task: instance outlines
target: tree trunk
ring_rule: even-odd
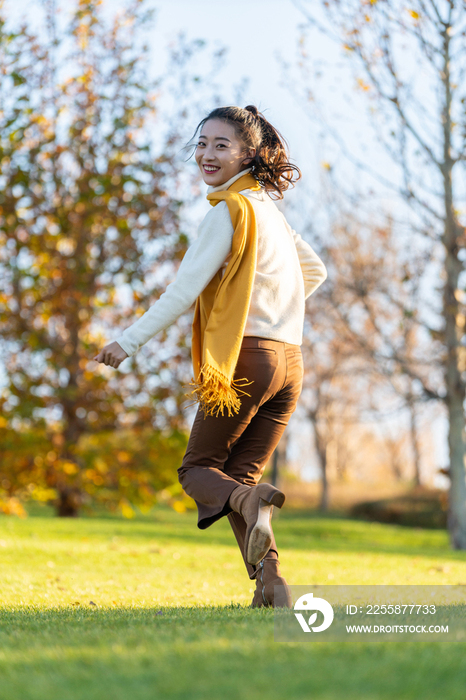
[[[414,401],[409,401],[410,421],[410,427],[411,441],[413,453],[414,475],[414,482],[416,486],[421,486],[420,463],[420,454],[416,421],[416,411]]]
[[[80,485],[80,480],[79,478],[81,466],[74,453],[74,448],[81,434],[81,430],[75,415],[74,408],[72,402],[73,409],[69,408],[70,399],[67,398],[64,402],[64,414],[67,420],[62,436],[64,445],[62,457],[76,465],[78,475],[78,479],[73,478],[71,484],[64,474],[59,477],[56,484],[56,489],[58,493],[58,498],[55,503],[57,516],[62,517],[78,517],[83,500],[83,495]],[[75,392],[70,392],[72,397]]]
[[[391,469],[396,482],[400,482],[403,477],[401,462],[400,460],[399,447],[395,439],[389,439],[386,441],[387,449],[389,454],[390,466]]]
[[[62,486],[57,489],[59,494],[56,504],[56,512],[59,517],[78,517],[82,499],[81,498],[81,494],[79,489],[75,487]]]
[[[279,462],[278,446],[274,451],[272,458],[271,482],[273,486],[277,487],[278,479],[278,460]]]
[[[324,451],[322,455],[319,451],[321,466],[321,495],[319,507],[319,510],[323,512],[328,512],[329,500],[328,478],[327,475],[327,463],[326,456]]]
[[[449,417],[450,487],[449,501],[448,526],[452,547],[456,549],[466,549],[466,482],[465,475],[464,410],[463,405],[465,394],[465,389],[459,366],[459,351],[463,330],[459,322],[459,303],[456,295],[462,264],[458,257],[458,229],[455,217],[452,188],[452,174],[453,162],[451,154],[451,79],[449,66],[450,56],[450,38],[446,30],[444,36],[444,53],[445,57],[443,79],[445,90],[445,105],[443,117],[444,143],[444,160],[442,165],[444,189],[445,227],[443,237],[445,252],[445,265],[446,279],[443,298],[445,325],[445,338],[447,354],[445,372],[447,391],[446,403]]]
[[[319,434],[316,420],[313,420],[313,424],[315,437],[315,445],[319,458],[321,470],[321,493],[319,507],[320,512],[327,512],[329,504],[329,491],[328,484],[326,444],[323,438]]]

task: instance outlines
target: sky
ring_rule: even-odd
[[[317,113],[331,128],[335,128],[356,158],[380,169],[387,178],[397,179],[397,172],[372,132],[368,118],[370,106],[365,95],[356,86],[356,77],[344,49],[315,28],[311,30],[296,0],[237,0],[233,3],[215,0],[150,0],[148,4],[157,9],[152,48],[154,66],[164,66],[167,46],[181,30],[190,39],[203,38],[213,47],[227,46],[226,64],[219,73],[218,78],[226,103],[235,104],[236,88],[246,75],[248,82],[242,106],[254,103],[288,140],[292,157],[302,170],[303,178],[295,190],[286,194],[291,204],[304,196],[314,198],[318,196],[320,181],[324,173],[322,163],[338,164],[340,169],[347,168],[348,178],[356,178],[353,166],[345,165],[341,149],[330,139],[324,139],[324,130],[316,117]],[[313,104],[302,96],[302,74],[298,65],[302,60],[299,41],[305,31],[309,32],[306,44],[308,80],[306,86],[316,98]],[[397,205],[391,195],[371,178],[367,177],[365,187],[375,187],[389,208]],[[328,24],[320,0],[312,0],[303,3],[321,22]],[[194,115],[194,125],[206,114]],[[187,138],[193,134],[189,125]],[[211,108],[206,103],[206,113]]]
[[[343,168],[341,151],[334,145],[324,142],[322,129],[315,120],[315,108],[305,99],[300,99],[294,86],[300,79],[299,64],[299,42],[305,17],[294,0],[236,0],[232,3],[221,0],[146,0],[146,6],[155,9],[155,22],[150,34],[152,72],[154,76],[163,75],[167,68],[169,46],[181,32],[189,39],[204,39],[207,43],[206,48],[194,62],[201,75],[210,71],[209,57],[211,50],[224,46],[228,49],[224,65],[215,77],[226,103],[236,104],[237,89],[245,76],[249,79],[244,95],[244,105],[254,103],[288,140],[292,157],[302,170],[303,178],[297,190],[287,195],[291,203],[304,194],[315,196],[323,173],[322,162],[338,163]],[[320,77],[310,76],[306,86],[315,93],[317,108],[330,125],[338,128],[338,132],[352,148],[355,155],[373,165],[378,164],[385,174],[396,171],[370,132],[367,116],[368,102],[355,86],[356,82],[344,50],[317,30],[311,30],[307,56],[314,72],[322,68]],[[26,16],[33,25],[41,16],[41,0],[6,0],[7,14],[14,18]],[[213,106],[206,101],[204,114],[192,114],[192,122],[186,121],[186,139],[190,138],[196,124]],[[326,22],[319,0],[303,2],[321,21]],[[110,12],[125,4],[123,0],[103,0],[103,7]],[[63,15],[74,5],[58,0]],[[354,170],[350,168],[347,175],[354,178]]]
[[[303,178],[294,191],[287,192],[286,201],[292,206],[288,216],[293,227],[300,232],[302,206],[318,206],[325,169],[323,163],[328,162],[347,174],[348,182],[367,189],[373,187],[379,193],[373,200],[375,208],[382,206],[394,210],[399,204],[396,198],[369,176],[357,172],[346,160],[339,146],[324,136],[322,125],[316,118],[317,111],[330,128],[335,128],[353,155],[394,181],[398,179],[398,173],[376,139],[368,118],[370,106],[364,93],[356,87],[356,75],[343,48],[317,30],[308,30],[308,40],[301,46],[299,42],[304,30],[305,18],[296,0],[234,0],[147,0],[146,5],[155,9],[155,22],[150,34],[152,75],[162,76],[167,71],[169,48],[181,32],[188,40],[203,39],[207,44],[191,67],[201,75],[209,72],[212,68],[209,58],[213,50],[226,46],[225,64],[215,71],[215,79],[227,104],[235,104],[238,87],[247,75],[248,81],[241,106],[254,103],[288,140],[292,157],[302,170]],[[41,19],[41,5],[39,0],[6,0],[7,12],[13,19],[25,15],[33,25]],[[307,51],[307,88],[313,92],[316,100],[312,103],[296,94],[302,87],[300,64],[303,48]],[[213,106],[206,100],[205,113],[195,114],[186,123],[186,141],[190,138],[197,123]],[[300,0],[321,21],[326,22],[321,0]],[[104,8],[110,12],[123,5],[124,0],[103,0]],[[444,436],[440,436],[439,462],[445,463]],[[65,15],[72,3],[59,0],[58,4]],[[309,475],[316,472],[316,465],[306,462]],[[302,460],[309,449],[304,448]]]

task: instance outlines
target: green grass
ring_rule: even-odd
[[[25,520],[0,517],[0,700],[127,700],[178,699],[305,700],[378,700],[433,699],[464,700],[466,683],[465,644],[432,642],[279,644],[273,640],[273,609],[248,609],[253,590],[226,518],[204,532],[197,529],[195,512],[181,515],[160,506],[149,516],[126,521],[110,516],[65,520],[37,514]],[[389,584],[466,584],[466,552],[450,551],[445,531],[412,529],[283,510],[273,519],[283,572],[290,584]]]

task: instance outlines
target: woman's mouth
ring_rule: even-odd
[[[217,172],[220,168],[221,167],[217,166],[203,165],[204,172],[209,173],[213,173]]]

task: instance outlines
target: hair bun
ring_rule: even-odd
[[[257,117],[259,113],[257,107],[253,105],[249,105],[245,107],[245,110],[249,111],[253,116]]]

